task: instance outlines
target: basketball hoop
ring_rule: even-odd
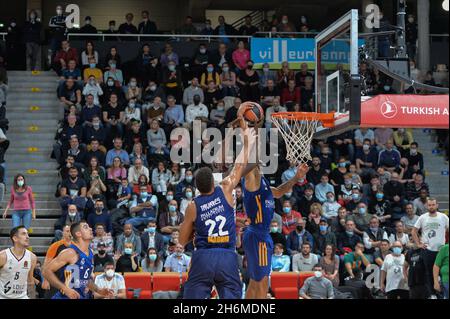
[[[312,159],[310,148],[313,137],[320,122],[323,127],[334,127],[334,113],[296,112],[281,112],[272,114],[272,120],[275,125],[282,136],[286,144],[287,154],[287,160],[298,164],[296,165],[305,163]]]

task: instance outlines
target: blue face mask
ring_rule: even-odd
[[[346,231],[346,234],[349,236],[353,236],[354,232],[352,231]]]
[[[212,73],[214,70],[215,69],[208,67],[210,68],[207,68],[208,73]]]
[[[346,167],[346,163],[345,162],[343,163],[339,163],[338,166],[342,168]]]
[[[186,176],[185,179],[188,183],[192,182],[193,178],[192,176]]]
[[[154,261],[153,262],[157,259],[157,255],[155,254],[150,254],[149,257],[150,261]]]
[[[146,192],[141,192],[140,195],[143,199],[144,198],[148,197],[148,193]]]
[[[90,65],[90,68],[94,68],[97,66],[95,65],[97,64],[93,63],[88,64]]]
[[[376,196],[376,198],[380,200],[384,198],[384,194],[381,193],[377,193]]]
[[[402,248],[398,247],[394,247],[393,249],[392,247],[392,251],[394,255],[400,255],[402,252]]]
[[[147,232],[151,233],[155,233],[156,229],[156,227],[149,227],[145,229]]]
[[[192,192],[186,192],[186,198],[190,199],[191,197],[192,199]]]
[[[320,232],[326,232],[328,228],[329,227],[325,225],[321,225],[319,226]]]
[[[168,195],[167,194],[166,199],[168,202],[172,200],[173,200],[173,195]]]
[[[125,248],[124,251],[125,255],[131,255],[132,253],[132,249],[130,248]]]
[[[170,206],[168,207],[170,212],[176,212],[176,206],[172,205],[168,205]]]
[[[364,215],[366,214],[366,208],[362,207],[361,206],[358,210],[359,214]]]
[[[291,207],[283,207],[283,211],[284,213],[289,214],[291,211]]]
[[[285,193],[285,197],[290,198],[292,195],[292,193]]]
[[[370,227],[371,232],[375,233],[378,232],[378,227]]]
[[[356,201],[360,199],[360,195],[358,194],[352,194],[352,199]]]

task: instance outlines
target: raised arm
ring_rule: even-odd
[[[194,224],[196,217],[196,206],[194,202],[191,202],[186,209],[185,214],[185,218],[183,222],[180,226],[179,243],[184,246],[189,243],[193,239],[194,235]]]
[[[295,176],[286,182],[281,185],[277,187],[272,187],[271,189],[274,197],[276,198],[280,198],[285,194],[291,191],[293,187],[298,181],[300,179],[305,178],[306,175],[309,169],[309,168],[306,164],[302,164],[297,167],[297,172]]]

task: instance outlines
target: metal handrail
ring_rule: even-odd
[[[283,32],[279,31],[275,32],[265,31],[259,31],[254,34],[254,36],[257,35],[266,35],[270,38],[271,38],[275,35],[292,35],[296,36],[315,35],[319,34],[319,32]]]
[[[264,19],[264,11],[262,10],[255,10],[248,14],[235,21],[231,24],[236,29],[243,25],[244,22],[247,17],[251,17],[252,19],[253,20],[258,15],[262,17],[260,24]],[[254,23],[257,24],[259,23]]]
[[[103,42],[105,39],[105,37],[124,37],[137,38],[137,41],[140,41],[141,37],[148,38],[198,38],[199,40],[203,40],[207,39],[209,43],[211,39],[232,38],[236,38],[249,39],[253,36],[241,35],[201,35],[171,34],[114,34],[92,33],[67,33],[67,39],[70,40],[70,37],[101,37]]]

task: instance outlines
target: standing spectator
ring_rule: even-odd
[[[423,249],[414,246],[406,252],[403,273],[407,275],[409,290],[409,295],[410,299],[427,299],[427,290],[425,286],[425,267],[423,257]]]
[[[288,15],[283,15],[281,19],[281,23],[279,25],[278,23],[277,29],[281,32],[285,32],[289,33],[296,32],[296,29],[294,25],[289,20],[289,19]],[[287,37],[290,37],[290,35],[287,35]]]
[[[404,269],[405,257],[402,253],[403,248],[401,242],[397,241],[392,245],[392,253],[386,256],[381,269],[380,290],[387,292],[387,299],[409,299],[409,295],[407,283],[405,279]]]
[[[16,18],[11,18],[9,24],[7,28],[7,33],[5,39],[6,55],[8,63],[8,68],[11,70],[18,70],[23,69],[23,47],[22,42],[23,32],[22,28],[18,26]]]
[[[416,58],[416,52],[418,33],[418,28],[414,15],[410,14],[409,13],[408,18],[405,26],[406,34],[406,41],[408,57],[413,60],[417,59]]]
[[[434,287],[435,291],[440,292],[443,287],[444,298],[449,300],[449,247],[448,243],[441,247],[437,255],[433,268]],[[439,276],[441,280],[439,281]]]
[[[177,273],[187,272],[190,265],[191,257],[187,256],[184,252],[184,247],[180,244],[176,244],[175,248],[175,252],[169,256],[167,258],[164,265],[165,272],[179,272]]]
[[[26,184],[25,178],[23,174],[19,174],[14,177],[13,187],[12,185],[11,189],[10,194],[10,199],[5,210],[3,214],[3,218],[6,219],[9,208],[13,208],[12,219],[12,228],[19,227],[17,226],[23,225],[29,230],[31,226],[31,220],[36,218],[35,203],[32,188]]]
[[[289,272],[290,268],[290,257],[287,255],[283,254],[284,250],[284,248],[282,244],[278,243],[274,245],[274,253],[272,257],[272,271],[275,272]]]
[[[236,30],[229,24],[226,23],[225,20],[224,16],[220,15],[218,18],[219,25],[214,29],[214,35],[232,35],[236,34]],[[230,39],[226,37],[225,37],[221,40],[225,43],[229,43],[230,41]]]
[[[162,258],[161,256],[157,254],[157,252],[155,248],[148,248],[146,256],[141,262],[142,271],[151,273],[158,272],[162,272],[163,268],[163,263]]]
[[[422,257],[424,262],[425,274],[425,282],[427,297],[430,298],[435,299],[433,276],[433,266],[439,250],[445,243],[445,236],[449,228],[449,218],[438,211],[438,205],[437,200],[433,198],[429,198],[427,204],[428,208],[428,212],[420,216],[415,225],[412,231],[412,237],[417,247],[423,249]],[[420,230],[422,234],[421,238],[419,238],[418,233]]]
[[[135,25],[132,24],[132,23],[134,16],[132,13],[127,13],[125,17],[126,21],[126,22],[120,25],[118,30],[120,34],[137,34],[139,33],[138,30]],[[128,38],[125,40],[129,40]]]
[[[142,21],[138,26],[138,29],[136,33],[143,34],[157,34],[158,30],[155,22],[151,21],[149,18],[149,13],[147,10],[141,11]]]
[[[252,17],[250,16],[246,16],[244,25],[242,25],[239,29],[239,34],[241,35],[245,35],[252,36],[260,30],[256,27],[252,25]]]
[[[314,266],[318,264],[319,259],[317,255],[311,253],[312,248],[310,243],[308,242],[303,242],[301,246],[301,253],[293,255],[292,262],[292,270],[295,272],[309,271],[313,271]]]
[[[84,26],[80,28],[79,33],[90,34],[95,34],[97,33],[97,29],[96,27],[92,25],[92,19],[90,16],[86,16],[85,19],[85,24]]]
[[[113,293],[113,297],[109,298],[106,298],[99,294],[94,292],[94,299],[126,299],[126,290],[125,281],[122,275],[114,271],[114,262],[107,262],[104,267],[104,273],[96,276],[95,280],[95,284],[98,288],[103,289],[110,289]]]
[[[212,27],[212,23],[210,19],[206,19],[204,27],[201,31],[200,34],[205,35],[213,35],[214,31],[214,29]]]
[[[324,276],[324,270],[320,264],[316,264],[312,270],[314,270],[314,276],[310,277],[305,280],[304,284],[300,290],[300,296],[304,299],[335,299],[334,293],[333,284],[329,279]]]
[[[66,17],[63,13],[63,9],[61,5],[56,6],[56,15],[50,18],[49,22],[50,34],[50,41],[49,52],[48,56],[49,66],[51,63],[51,57],[53,56],[60,46],[62,41],[64,41],[65,37],[66,29]]]
[[[42,25],[38,17],[36,10],[31,10],[29,13],[29,20],[25,22],[23,30],[24,34],[24,41],[26,45],[27,69],[33,71],[40,69],[41,53],[41,37]]]

